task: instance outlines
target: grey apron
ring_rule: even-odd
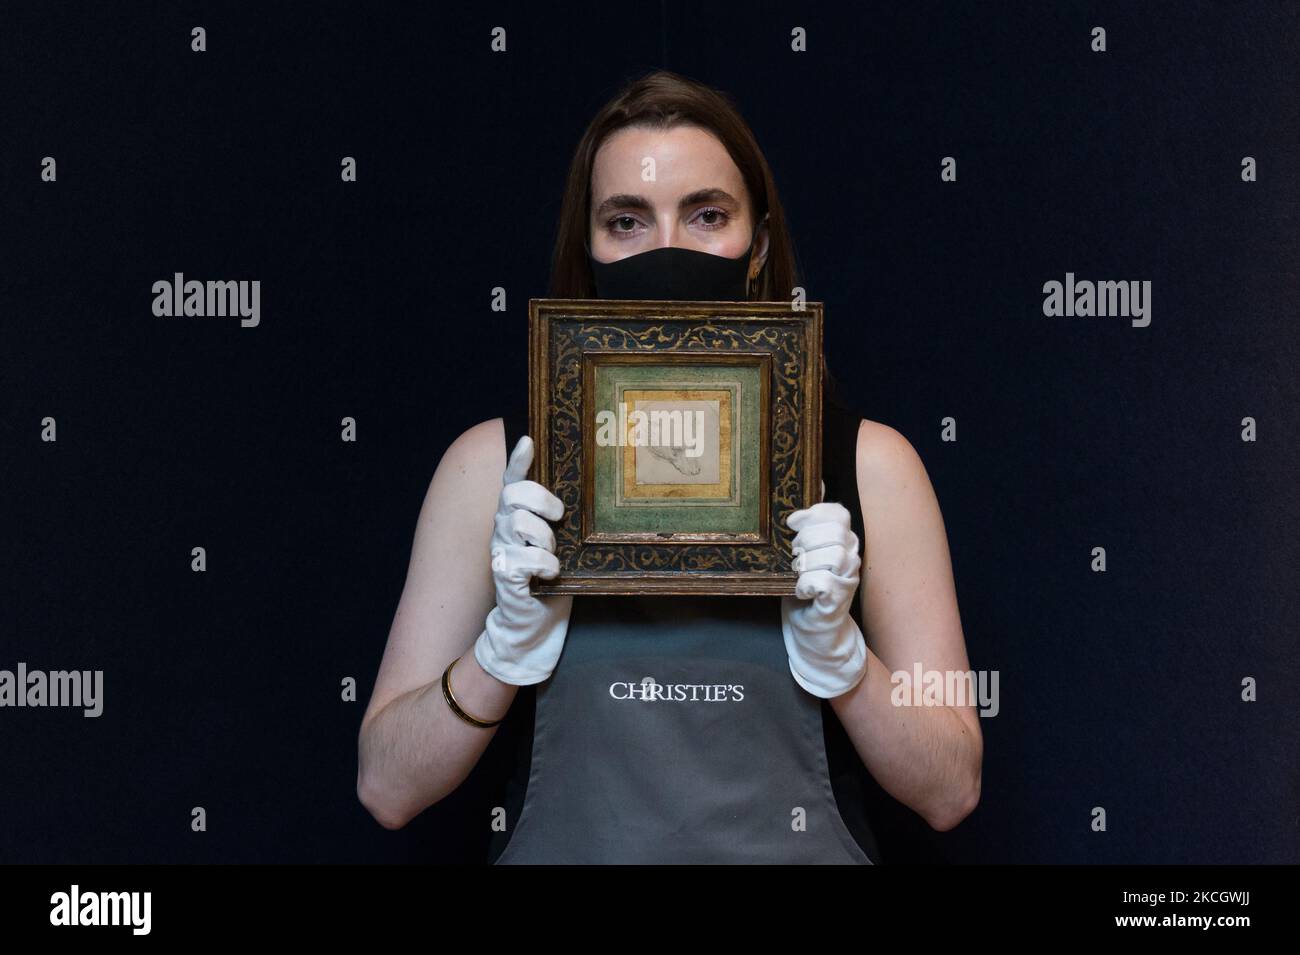
[[[604,597],[576,596],[563,652],[551,677],[537,686],[530,778],[519,819],[497,864],[741,863],[872,864],[839,814],[828,771],[820,699],[807,693],[792,679],[781,631],[778,597]]]

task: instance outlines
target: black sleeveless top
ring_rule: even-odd
[[[520,817],[530,775],[536,692],[536,685],[520,687],[507,714],[472,774],[484,781],[492,806],[504,806],[508,829],[490,835],[487,862],[493,862],[505,849],[515,823]],[[826,374],[823,397],[823,476],[826,500],[842,503],[850,512],[852,529],[860,541],[866,540],[856,477],[857,438],[862,416],[845,404],[832,376]],[[832,788],[840,814],[854,839],[873,862],[881,863],[878,845],[867,819],[867,793],[871,782],[868,773],[831,704],[825,698],[821,702],[825,747]],[[506,455],[528,429],[527,406],[520,402],[503,413]],[[849,612],[863,631],[859,599],[856,595]]]

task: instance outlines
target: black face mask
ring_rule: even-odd
[[[731,258],[679,247],[656,248],[609,263],[598,262],[588,253],[598,299],[748,301],[748,272],[757,226],[748,249],[738,257]]]

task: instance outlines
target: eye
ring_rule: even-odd
[[[697,213],[695,219],[703,228],[712,230],[724,227],[729,220],[728,214],[722,209],[715,207],[706,207]]]
[[[606,231],[612,235],[622,238],[633,235],[641,223],[634,216],[627,214],[621,214],[612,217],[606,221]]]

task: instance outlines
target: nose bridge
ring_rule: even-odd
[[[674,211],[670,209],[666,209],[658,214],[655,248],[660,248],[678,245],[678,221]]]

